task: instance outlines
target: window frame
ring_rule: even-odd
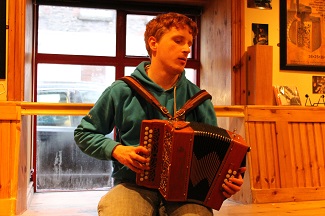
[[[124,68],[129,66],[134,67],[143,61],[150,61],[149,57],[133,56],[126,56],[126,20],[128,14],[151,15],[156,15],[162,12],[167,7],[173,7],[169,9],[177,12],[184,13],[187,11],[186,15],[190,16],[197,24],[200,30],[200,15],[201,7],[185,6],[181,7],[173,5],[160,4],[158,8],[156,4],[148,3],[144,5],[140,4],[132,3],[125,10],[125,4],[118,3],[114,1],[104,4],[99,4],[102,0],[96,0],[90,3],[86,1],[78,2],[63,0],[60,1],[56,0],[37,0],[35,10],[35,19],[34,23],[35,25],[34,48],[35,52],[34,59],[34,75],[35,81],[34,88],[36,93],[37,73],[37,65],[41,63],[58,64],[74,64],[83,65],[106,66],[115,66],[115,74],[116,80],[124,75]],[[42,5],[62,6],[77,7],[89,7],[101,9],[116,9],[116,57],[106,56],[98,56],[76,55],[56,54],[38,53],[38,38],[37,34],[38,30],[38,22],[39,6]],[[195,39],[192,48],[192,57],[188,59],[186,68],[191,68],[196,70],[196,75],[197,85],[200,86],[200,34]],[[160,10],[152,10],[152,8],[158,9]]]

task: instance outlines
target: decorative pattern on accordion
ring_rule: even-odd
[[[162,192],[162,193],[166,194],[167,192],[168,186],[167,188],[169,174],[168,172],[171,164],[171,160],[172,146],[172,135],[169,131],[165,131],[164,136],[163,146],[162,161],[163,159],[161,177],[160,181],[160,185],[159,187]]]

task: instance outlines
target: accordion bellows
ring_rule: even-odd
[[[221,128],[202,123],[192,122],[161,120],[144,120],[141,127],[140,144],[150,150],[150,169],[136,176],[137,185],[158,189],[162,196],[168,201],[186,201],[198,203],[214,209],[219,210],[225,198],[222,193],[222,185],[229,177],[237,175],[237,171],[241,165],[249,148],[241,136]]]

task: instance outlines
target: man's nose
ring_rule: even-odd
[[[183,52],[186,52],[188,55],[191,51],[191,47],[190,46],[185,44],[183,47]]]

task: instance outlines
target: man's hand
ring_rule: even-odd
[[[239,191],[240,191],[241,187],[242,186],[244,182],[241,174],[245,172],[246,171],[246,167],[241,167],[238,171],[238,175],[235,177],[229,178],[229,181],[224,182],[223,186],[222,184],[223,190],[224,188],[223,194],[226,198],[230,198],[233,195]]]
[[[116,146],[112,153],[112,157],[113,157],[122,164],[128,167],[132,170],[137,173],[141,173],[144,170],[148,170],[149,168],[148,164],[149,162],[149,158],[145,158],[144,156],[148,155],[149,151],[144,147],[140,146],[136,147],[130,146],[117,145],[119,146]]]

